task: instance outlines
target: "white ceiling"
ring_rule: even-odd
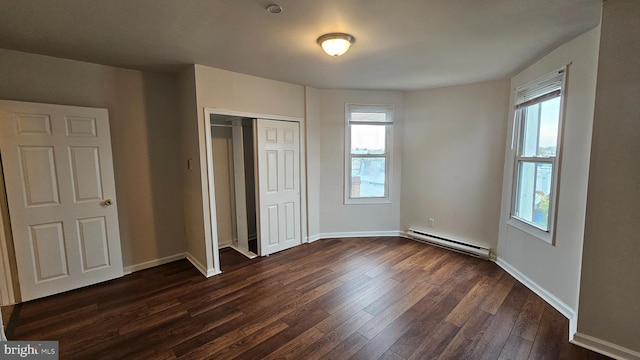
[[[194,63],[299,84],[323,88],[380,89],[399,90],[429,88],[502,78],[515,73],[559,45],[596,26],[600,20],[601,0],[247,0],[0,0],[0,48],[4,48],[122,67],[155,71],[178,71],[185,65]],[[340,58],[333,58],[323,53],[315,40],[322,34],[335,31],[351,33],[357,39],[350,51]],[[278,15],[269,14],[264,8],[274,1],[285,9]]]

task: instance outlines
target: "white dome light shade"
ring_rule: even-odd
[[[340,56],[344,54],[350,47],[355,41],[355,38],[351,35],[343,33],[331,33],[323,35],[317,39],[317,43],[321,46],[326,53],[331,56]]]

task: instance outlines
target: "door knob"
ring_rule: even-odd
[[[112,200],[110,199],[106,199],[102,202],[102,206],[108,206],[112,205]]]

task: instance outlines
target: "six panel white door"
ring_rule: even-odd
[[[299,124],[295,122],[279,121],[257,119],[258,184],[259,214],[259,231],[260,251],[263,256],[301,244],[300,213],[300,155]]]
[[[6,101],[0,101],[0,147],[22,300],[27,301],[123,276],[122,260],[117,213],[108,113],[106,109],[100,109]]]

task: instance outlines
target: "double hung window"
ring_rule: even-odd
[[[347,104],[346,108],[345,155],[345,204],[382,203],[389,202],[389,180],[391,137],[393,122],[393,107],[386,105],[365,105]]]
[[[562,108],[565,76],[565,69],[561,69],[533,82],[516,89],[515,98],[515,109],[514,144],[515,148],[513,193],[510,225],[511,224],[552,244],[557,195],[558,173],[558,160],[561,141]]]

